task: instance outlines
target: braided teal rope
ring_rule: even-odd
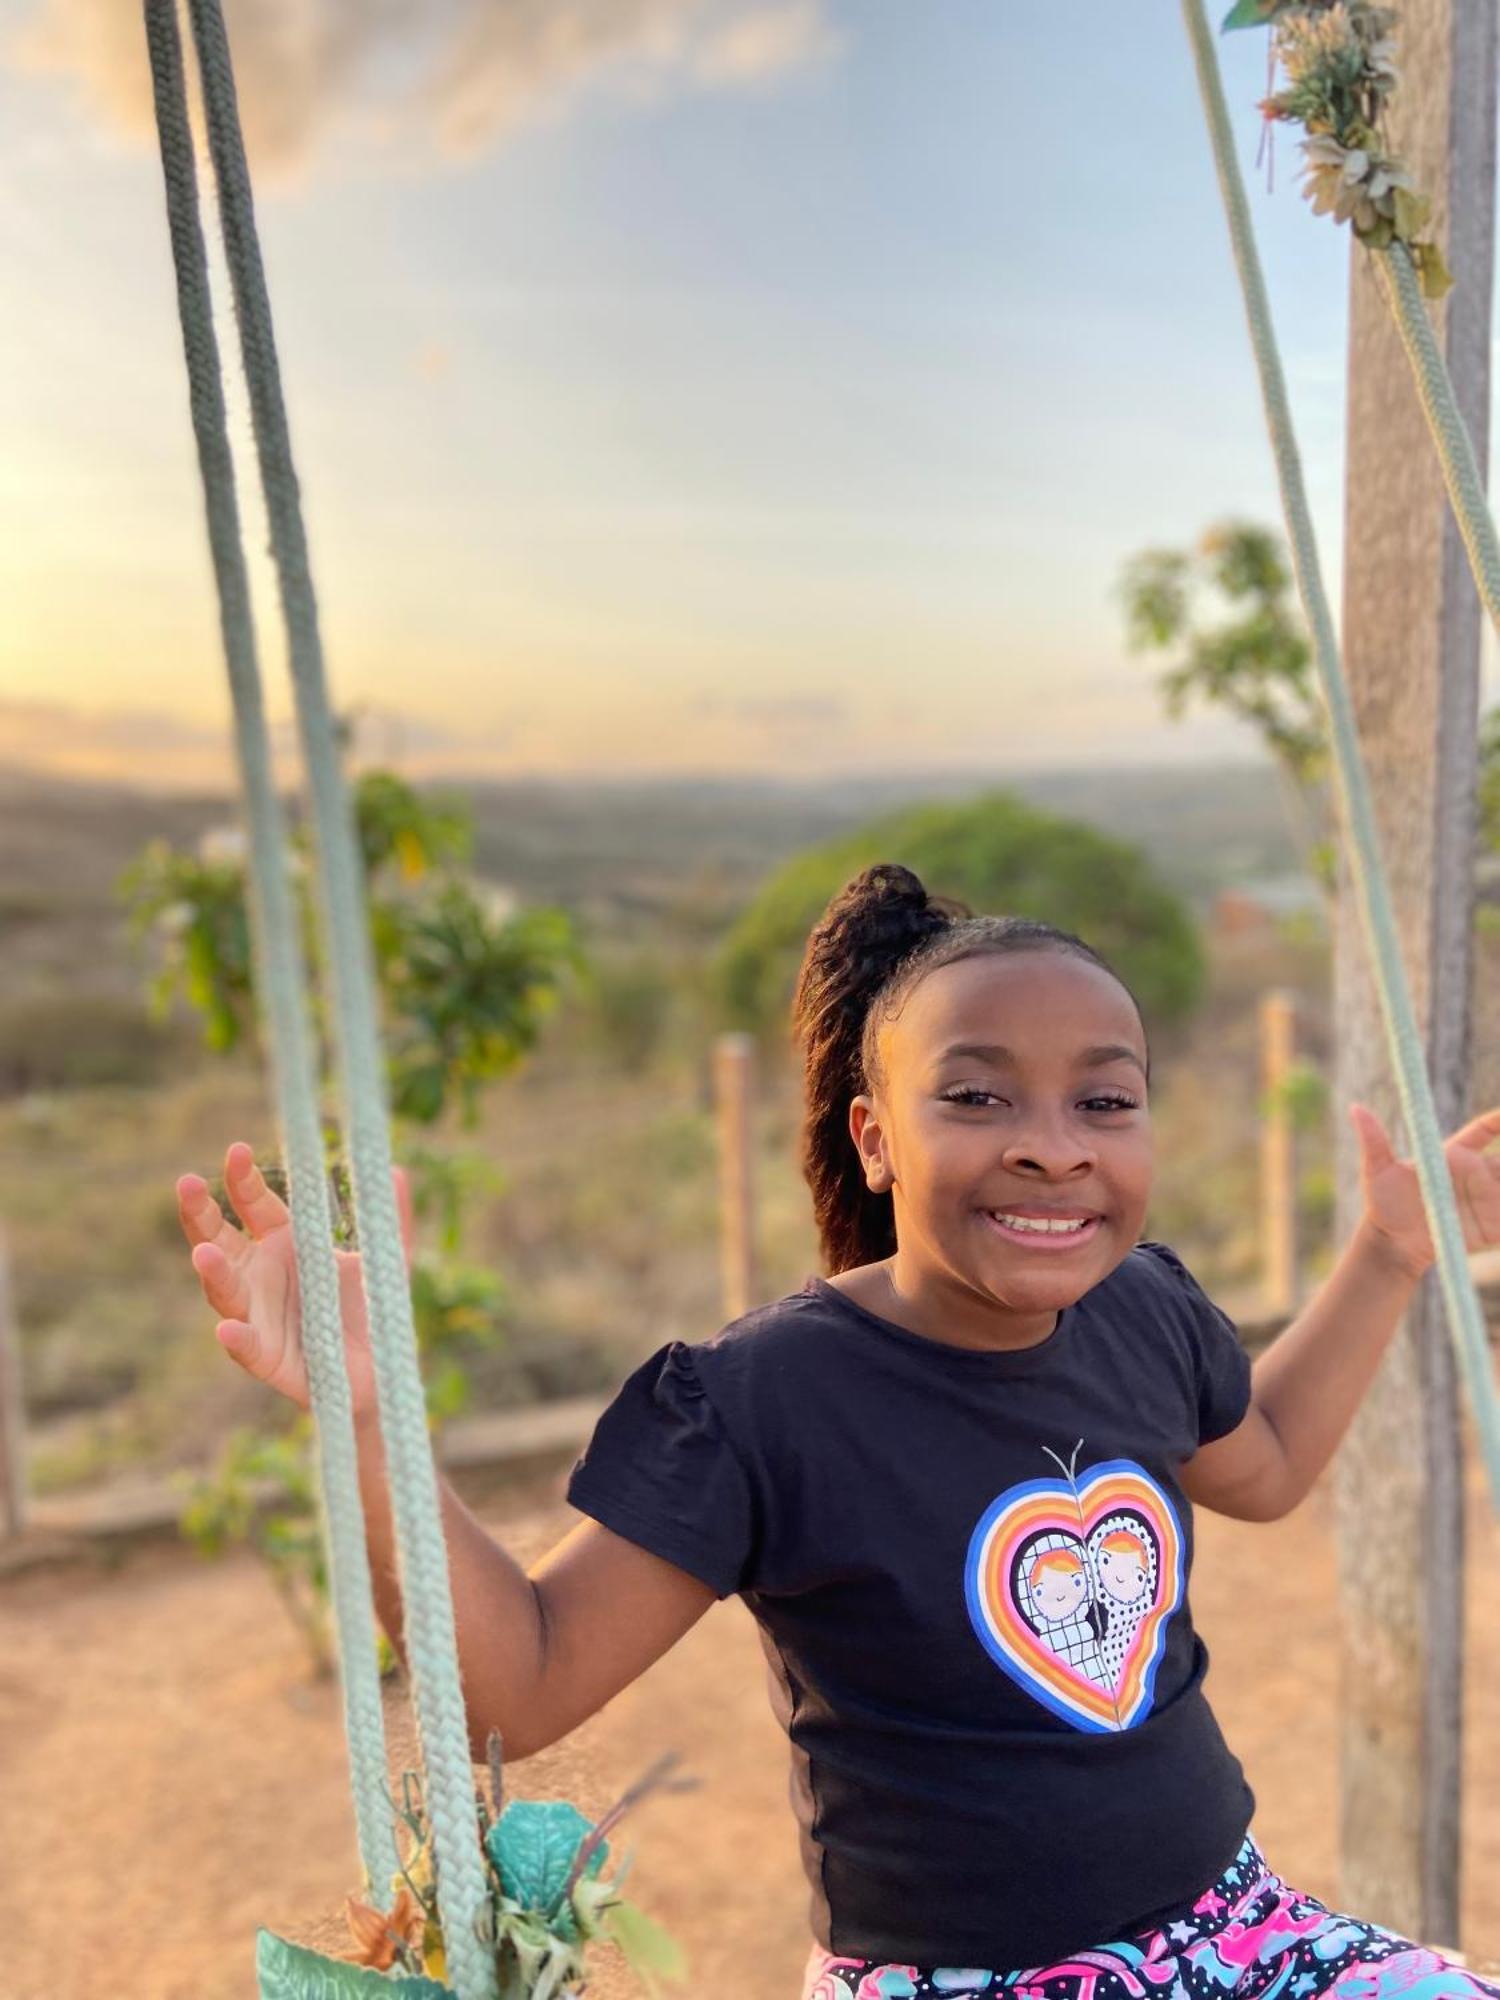
[[[1500,1510],[1500,1412],[1485,1323],[1471,1275],[1400,949],[1356,727],[1322,575],[1281,364],[1215,49],[1201,0],[1182,0],[1254,349],[1298,586],[1328,716],[1348,855],[1377,984],[1397,1085],[1437,1255],[1438,1276],[1466,1384],[1495,1505]],[[1404,256],[1391,269],[1411,268]]]
[[[304,1001],[306,983],[297,918],[288,884],[286,837],[272,771],[203,236],[175,0],[145,0],[144,13],[192,416],[236,727],[236,745],[251,841],[251,905],[258,987],[264,1002],[298,1267],[304,1343],[318,1440],[322,1508],[359,1845],[370,1896],[386,1909],[399,1860],[385,1792],[387,1768],[377,1647],[323,1155],[315,1072]]]
[[[1376,269],[1410,365],[1478,591],[1492,623],[1500,630],[1500,545],[1468,429],[1460,412],[1448,368],[1435,338],[1414,265],[1404,244],[1397,241],[1375,256]]]
[[[361,869],[326,686],[315,599],[229,51],[219,0],[189,0],[224,237],[296,695],[299,727],[318,837],[318,880],[333,999],[347,1138],[384,1444],[400,1562],[405,1630],[432,1832],[437,1894],[451,1982],[460,2000],[494,2000],[497,1988],[487,1880],[481,1851],[447,1559],[396,1203]]]

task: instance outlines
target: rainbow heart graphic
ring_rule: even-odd
[[[1081,1474],[1032,1481],[1005,1491],[988,1507],[971,1536],[966,1566],[966,1602],[975,1632],[998,1666],[1025,1691],[1076,1728],[1104,1734],[1127,1729],[1149,1712],[1168,1622],[1180,1603],[1183,1589],[1183,1534],[1169,1498],[1140,1466],[1118,1459]]]

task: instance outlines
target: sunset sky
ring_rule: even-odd
[[[1114,589],[1122,559],[1146,543],[1184,541],[1224,514],[1275,515],[1264,431],[1177,8],[1050,0],[262,0],[230,9],[336,701],[374,713],[380,746],[416,771],[983,770],[1250,754],[1250,740],[1215,718],[1165,723],[1145,666],[1125,656]],[[0,760],[186,784],[223,771],[224,698],[139,35],[129,0],[0,0]],[[1337,559],[1346,240],[1305,214],[1287,138],[1255,202],[1330,565]],[[1248,167],[1257,145],[1265,38],[1242,34],[1224,46]],[[283,713],[280,638],[265,597],[261,637],[276,710]]]

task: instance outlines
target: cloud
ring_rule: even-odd
[[[224,724],[180,716],[168,710],[131,709],[95,710],[54,702],[0,699],[0,768],[23,769],[65,778],[126,784],[150,791],[227,791],[237,783],[229,728]],[[361,704],[349,713],[355,763],[397,768],[410,778],[422,778],[456,771],[478,773],[507,768],[513,760],[505,731],[455,728],[414,713]],[[297,784],[300,764],[296,725],[288,716],[271,723],[272,761],[283,784]]]
[[[605,88],[646,100],[697,89],[751,88],[826,60],[839,46],[825,0],[225,0],[248,144],[257,167],[285,176],[304,170],[331,129],[342,124],[381,149],[426,147],[448,157],[472,155],[493,146],[524,121],[563,109],[587,88]],[[33,0],[32,12],[4,50],[14,65],[65,80],[90,113],[134,140],[145,139],[151,130],[150,91],[138,9],[119,0]]]
[[[727,86],[755,84],[777,79],[786,72],[814,66],[831,58],[839,50],[839,39],[818,0],[787,0],[787,4],[764,5],[726,22],[702,43],[696,58],[697,73],[704,81]]]

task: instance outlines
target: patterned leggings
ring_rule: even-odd
[[[1473,1975],[1433,1950],[1412,1944],[1379,1927],[1332,1913],[1317,1901],[1290,1888],[1268,1869],[1254,1842],[1247,1839],[1233,1865],[1196,1903],[1191,1914],[1160,1931],[1082,1952],[1051,1966],[1002,1972],[964,1968],[922,1969],[835,1957],[816,1948],[809,1963],[803,2000],[1000,2000],[1211,2000],[1309,2000],[1312,1995],[1348,2000],[1500,2000],[1500,1986]]]

